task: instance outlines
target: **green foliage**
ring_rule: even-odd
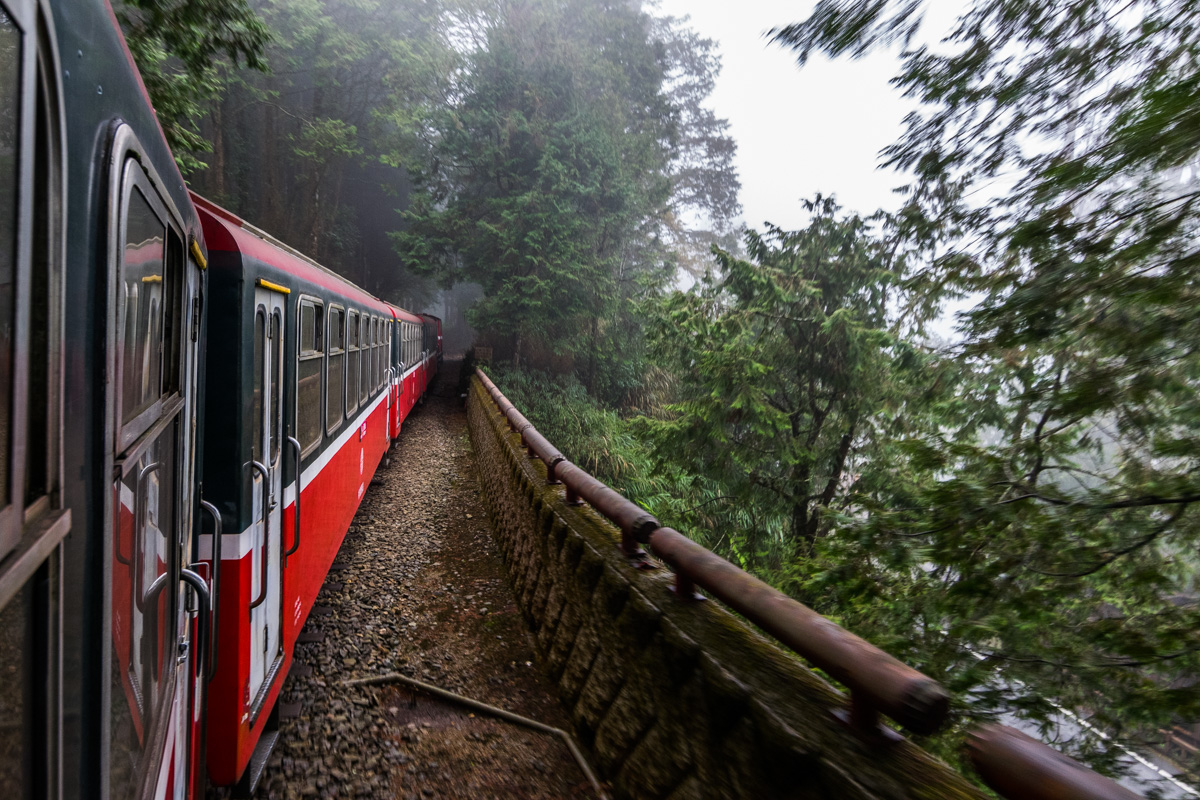
[[[790,233],[774,228],[745,235],[750,262],[715,249],[719,270],[690,292],[677,292],[663,300],[651,330],[654,356],[678,376],[674,400],[661,418],[645,421],[645,433],[654,444],[657,464],[691,474],[696,489],[717,489],[698,525],[721,531],[723,544],[745,564],[796,591],[795,573],[820,538],[861,511],[860,494],[881,489],[877,477],[890,437],[904,428],[913,412],[907,384],[922,359],[893,333],[887,311],[903,266],[886,242],[877,237],[870,222],[853,215],[841,216],[834,201],[819,197],[806,205],[813,218],[807,229]]]
[[[222,66],[236,68],[241,64],[256,69],[265,69],[263,54],[269,39],[269,31],[244,0],[126,0],[115,7],[130,48],[171,147],[182,169],[193,170],[205,166],[192,153],[209,151],[210,147],[197,128],[204,103],[219,96],[223,88]]]
[[[807,589],[857,630],[945,682],[980,716],[1005,707],[1044,720],[1053,701],[1096,712],[1092,720],[1118,735],[1137,736],[1177,718],[1193,722],[1200,714],[1200,613],[1195,598],[1200,421],[1197,287],[1197,92],[1200,85],[1200,10],[1188,3],[1020,3],[975,3],[940,46],[906,49],[897,83],[924,104],[886,157],[914,174],[896,234],[927,255],[927,265],[911,284],[917,305],[930,309],[953,293],[979,299],[960,319],[961,342],[947,350],[939,416],[923,433],[901,440],[907,455],[893,464],[895,500],[876,504],[862,525],[848,526],[823,542]],[[920,3],[820,2],[808,20],[775,32],[803,60],[816,51],[858,54],[911,34]]]
[[[427,166],[416,174],[419,191],[406,215],[410,227],[395,238],[408,268],[437,277],[445,286],[462,280],[479,283],[487,295],[471,310],[471,322],[519,364],[523,360],[577,374],[590,391],[617,404],[629,400],[645,371],[634,304],[659,290],[675,266],[662,237],[670,231],[682,231],[675,214],[699,204],[705,186],[715,189],[706,206],[723,225],[736,210],[736,180],[732,171],[732,146],[721,121],[703,114],[699,104],[711,87],[711,43],[680,32],[669,20],[656,20],[627,3],[610,0],[526,1],[486,9],[465,22],[472,42],[450,103],[431,116],[432,148]],[[715,155],[708,163],[698,156],[702,147],[710,147]]]

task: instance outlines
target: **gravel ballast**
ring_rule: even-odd
[[[480,714],[401,685],[345,686],[343,681],[397,672],[565,730],[571,728],[551,685],[537,668],[527,631],[513,601],[480,498],[461,400],[455,394],[459,361],[446,361],[425,405],[414,410],[390,455],[391,463],[378,469],[304,630],[324,632],[324,641],[296,645],[296,667],[286,680],[281,702],[300,713],[282,721],[280,739],[255,796],[265,798],[579,798],[595,796],[564,743],[555,737]]]

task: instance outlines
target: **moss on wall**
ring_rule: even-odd
[[[544,464],[528,457],[479,382],[473,379],[468,398],[469,428],[484,495],[517,602],[536,640],[541,666],[556,683],[579,740],[619,796],[641,798],[979,798],[984,796],[951,769],[909,742],[886,745],[867,744],[835,718],[833,711],[846,708],[845,698],[795,658],[713,602],[681,603],[674,597],[668,570],[641,571],[628,564],[618,548],[619,532],[590,508],[567,506],[562,486],[546,486]]]

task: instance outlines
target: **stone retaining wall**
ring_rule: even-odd
[[[514,595],[535,637],[542,667],[557,684],[578,738],[620,798],[983,798],[964,778],[911,743],[867,745],[835,718],[832,713],[847,706],[844,698],[797,659],[731,615],[716,602],[680,603],[669,588],[673,580],[668,570],[636,571],[620,555],[617,530],[590,508],[565,505],[563,488],[546,486],[544,464],[528,457],[475,377],[468,398],[469,427],[485,501],[507,566]]]

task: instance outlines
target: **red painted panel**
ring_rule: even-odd
[[[220,664],[211,688],[208,727],[208,761],[213,783],[224,785],[236,782],[246,767],[290,667],[296,641],[365,492],[389,444],[386,401],[379,404],[301,492],[301,544],[283,571],[282,591],[284,662],[253,726],[249,721],[250,627],[247,608],[251,599],[252,555],[223,562],[220,605]],[[282,511],[285,550],[293,544],[294,502]]]

